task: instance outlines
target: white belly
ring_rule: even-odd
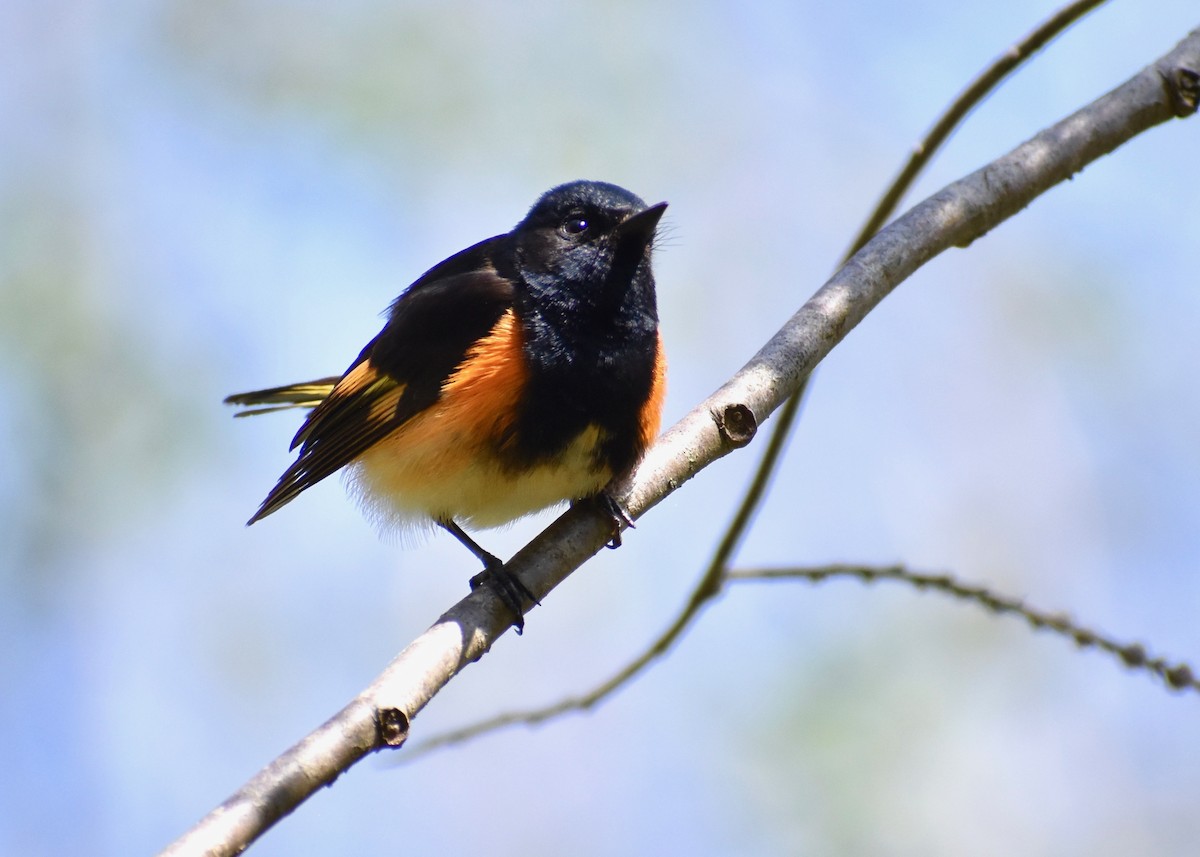
[[[449,439],[427,432],[419,443],[410,435],[403,444],[380,443],[366,452],[347,470],[349,484],[368,517],[385,529],[446,519],[477,528],[494,527],[561,502],[589,496],[600,490],[612,476],[607,468],[598,466],[593,453],[601,433],[594,425],[578,435],[556,462],[517,472],[503,468],[488,451]]]

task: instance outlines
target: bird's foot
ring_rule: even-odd
[[[608,515],[611,521],[611,531],[610,538],[606,545],[610,549],[619,548],[622,544],[621,531],[623,526],[631,529],[635,528],[634,522],[624,507],[611,494],[603,490],[592,497],[593,501],[601,511]]]
[[[489,554],[486,558],[481,557],[486,565],[482,571],[470,579],[470,586],[473,591],[484,585],[490,585],[494,592],[515,617],[512,625],[518,635],[522,634],[524,626],[524,604],[526,600],[540,606],[540,602],[534,595],[517,577],[507,570],[503,562],[496,557]]]

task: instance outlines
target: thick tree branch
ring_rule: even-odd
[[[791,395],[819,361],[900,282],[933,257],[951,246],[965,246],[1095,159],[1156,124],[1193,113],[1200,90],[1200,31],[1194,32],[1172,52],[1112,92],[1040,134],[1002,158],[940,191],[882,231],[816,293],[738,374],[662,436],[631,475],[615,488],[633,517],[638,518],[706,466],[744,443],[755,427]],[[464,598],[399,655],[367,689],[329,721],[262,770],[250,782],[163,853],[168,854],[238,854],[273,823],[370,751],[404,743],[410,722],[436,692],[468,664],[482,656],[508,626],[511,617],[486,586]],[[608,517],[585,505],[568,511],[511,560],[510,568],[539,599],[604,545],[610,536]]]

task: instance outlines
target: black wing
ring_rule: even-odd
[[[368,344],[322,402],[310,413],[293,440],[291,448],[301,447],[298,458],[285,472],[248,524],[272,513],[316,483],[334,473],[438,400],[442,387],[475,342],[490,332],[514,300],[513,283],[496,272],[490,261],[488,244],[501,239],[491,239],[449,259],[423,276],[392,305],[388,322],[378,336]]]

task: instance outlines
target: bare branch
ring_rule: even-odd
[[[1023,39],[1013,45],[978,75],[943,112],[923,139],[915,145],[908,161],[880,198],[843,259],[843,264],[864,246],[894,212],[897,205],[919,174],[966,116],[1021,64],[1076,21],[1106,0],[1076,0],[1057,11]],[[798,412],[803,391],[810,378],[806,378],[801,390],[787,400],[780,409],[768,442],[751,482],[706,571],[697,586],[685,614],[689,619],[697,613],[690,604],[704,593],[714,596],[721,588],[719,579],[752,520],[781,457],[785,439],[790,432]]]
[[[872,583],[878,580],[892,580],[907,583],[921,590],[933,590],[970,602],[998,615],[1008,614],[1022,616],[1034,630],[1047,630],[1068,638],[1081,648],[1097,648],[1119,659],[1124,666],[1149,672],[1159,678],[1171,689],[1200,691],[1200,682],[1189,665],[1180,662],[1172,663],[1160,656],[1150,657],[1142,644],[1121,642],[1077,623],[1065,614],[1044,612],[1027,605],[1020,599],[998,595],[985,587],[963,583],[948,574],[923,573],[911,571],[901,565],[879,566],[833,564],[828,566],[731,570],[726,577],[730,582],[749,581],[806,580],[817,583],[836,577],[854,577],[866,583]]]
[[[803,306],[739,373],[657,440],[635,472],[611,487],[634,518],[638,518],[702,469],[742,444],[747,429],[732,433],[713,416],[737,413],[759,424],[795,392],[813,368],[888,293],[924,263],[951,246],[965,246],[1098,157],[1158,123],[1195,112],[1200,80],[1200,34],[1197,30],[1173,51],[1126,83],[991,164],[940,191],[882,231]],[[226,855],[238,854],[271,825],[369,751],[403,744],[411,721],[436,692],[468,664],[482,656],[507,628],[511,617],[489,588],[483,586],[461,601],[399,655],[367,689],[323,726],[278,758],[163,853]],[[609,518],[598,510],[581,504],[564,514],[510,561],[509,568],[540,599],[607,542],[611,535]]]

